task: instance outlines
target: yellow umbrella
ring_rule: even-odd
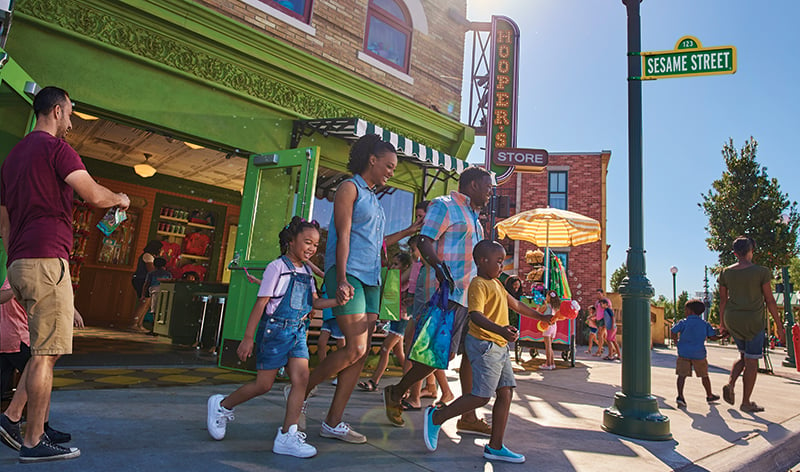
[[[547,249],[551,246],[558,247],[565,247],[576,246],[600,240],[601,230],[599,222],[593,219],[577,213],[553,208],[540,208],[521,212],[494,225],[500,238],[507,237],[511,239],[528,241]],[[549,256],[546,251],[546,270],[545,281],[547,284],[549,277]]]

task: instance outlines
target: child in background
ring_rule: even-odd
[[[405,355],[403,347],[403,339],[405,331],[409,318],[406,308],[401,302],[400,311],[400,320],[396,321],[390,321],[386,329],[387,334],[382,344],[378,361],[374,372],[371,378],[366,381],[362,381],[357,384],[361,390],[371,392],[375,391],[382,376],[388,365],[390,352],[393,352],[400,365],[404,367],[405,361]],[[400,283],[401,300],[408,289],[411,263],[411,258],[409,254],[401,252],[393,256],[389,269],[399,269],[401,274]],[[415,409],[420,409],[418,404]]]
[[[465,393],[451,404],[442,408],[433,406],[426,408],[424,418],[424,443],[430,451],[436,451],[440,427],[446,420],[487,404],[495,391],[496,397],[492,412],[492,433],[489,443],[484,447],[483,458],[523,464],[526,456],[510,451],[503,443],[515,382],[507,344],[518,339],[517,327],[509,325],[508,312],[509,306],[521,315],[549,323],[552,318],[541,314],[512,297],[505,289],[498,279],[502,270],[505,253],[503,246],[493,240],[483,240],[475,246],[473,253],[478,275],[471,282],[468,289],[469,329],[465,342],[465,349],[472,368],[473,378],[471,393]]]
[[[173,275],[166,268],[167,260],[162,257],[156,257],[153,262],[154,270],[149,272],[146,276],[143,288],[143,299],[149,300],[150,313],[155,313],[156,309],[156,295],[160,290],[160,281],[165,280],[172,279]],[[149,331],[143,325],[146,316],[144,316],[137,320],[136,330],[143,331]]]
[[[604,325],[606,329],[606,342],[608,346],[609,352],[608,356],[603,359],[611,361],[620,359],[620,351],[619,346],[616,340],[617,328],[614,318],[614,313],[607,299],[602,299],[600,304],[604,311]]]
[[[228,396],[212,395],[207,402],[207,428],[211,436],[218,441],[224,438],[227,422],[233,420],[235,406],[269,391],[273,385],[278,369],[286,364],[291,382],[290,389],[283,389],[286,400],[286,410],[282,427],[278,429],[272,452],[303,458],[313,457],[317,449],[305,442],[304,396],[309,374],[308,360],[309,356],[306,335],[306,316],[314,309],[323,309],[338,305],[338,300],[317,298],[311,270],[305,263],[315,253],[319,242],[319,224],[295,217],[278,235],[282,256],[270,263],[264,271],[257,299],[250,315],[243,338],[237,350],[238,357],[243,363],[254,351],[254,335],[257,342],[256,357],[257,378],[254,382],[244,385]]]
[[[543,332],[543,340],[545,345],[546,363],[540,367],[540,370],[552,370],[556,369],[554,358],[554,354],[552,346],[552,342],[557,330],[557,326],[555,323],[549,325]],[[547,316],[553,316],[559,309],[561,300],[558,294],[554,291],[549,291],[548,293],[546,307],[544,313]]]
[[[677,342],[678,354],[676,364],[677,384],[678,395],[676,401],[677,405],[684,409],[687,405],[683,394],[686,377],[692,375],[693,368],[696,376],[701,378],[703,386],[706,392],[706,399],[709,404],[719,400],[720,396],[713,394],[708,373],[708,363],[706,358],[707,354],[705,346],[706,339],[716,340],[721,338],[718,330],[714,328],[699,316],[705,312],[705,304],[698,299],[691,299],[685,305],[685,318],[676,323],[671,330],[673,341]]]
[[[599,351],[601,348],[599,342],[597,338],[597,332],[598,330],[596,322],[596,308],[593,306],[589,306],[589,314],[586,319],[586,323],[589,328],[590,332],[589,336],[588,347],[585,354],[592,354],[592,348],[593,344],[597,344]]]

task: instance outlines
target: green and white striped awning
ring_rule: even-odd
[[[309,130],[320,133],[326,136],[336,136],[349,141],[354,141],[367,134],[378,134],[386,141],[392,143],[397,150],[398,156],[418,161],[422,165],[428,167],[433,166],[449,172],[460,174],[469,164],[465,161],[419,143],[362,119],[356,118],[331,118],[329,119],[299,120],[295,122],[292,140],[293,147],[297,146],[302,136],[307,135]]]

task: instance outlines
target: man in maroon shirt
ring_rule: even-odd
[[[15,295],[27,309],[32,357],[25,368],[26,376],[25,388],[28,394],[27,427],[19,458],[22,463],[78,457],[81,452],[76,448],[66,448],[52,442],[44,433],[44,422],[50,401],[54,365],[59,356],[72,353],[73,297],[68,261],[72,243],[72,204],[74,191],[89,204],[100,208],[119,207],[126,210],[130,203],[127,195],[113,192],[95,182],[86,170],[78,154],[63,139],[71,128],[72,104],[66,91],[53,87],[46,87],[36,95],[33,106],[37,121],[33,131],[12,149],[0,168],[0,234],[8,255],[8,277]],[[3,429],[12,426],[4,422]]]

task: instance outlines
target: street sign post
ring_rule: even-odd
[[[642,80],[650,80],[664,78],[670,78],[711,75],[732,74],[736,72],[736,48],[732,46],[722,46],[703,48],[699,40],[692,36],[684,36],[677,41],[674,51],[641,52],[642,60]]]

